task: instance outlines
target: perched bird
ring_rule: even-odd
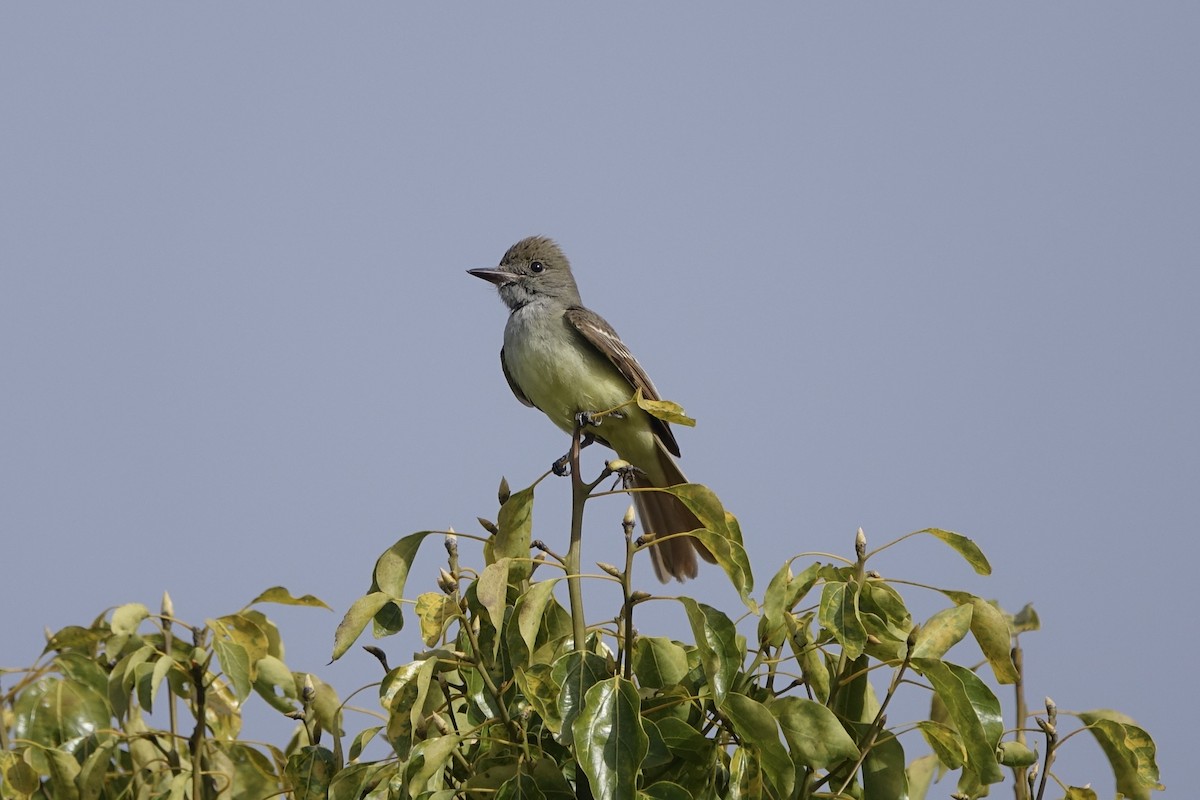
[[[553,239],[531,236],[510,247],[496,268],[467,270],[470,274],[493,283],[510,311],[501,352],[501,367],[514,395],[525,405],[538,408],[563,430],[573,432],[579,413],[605,411],[629,402],[639,388],[646,399],[661,399],[651,380],[612,327],[596,313],[584,307],[567,258]],[[618,456],[636,467],[632,486],[664,488],[687,482],[674,459],[681,452],[669,425],[634,405],[626,405],[618,414],[604,417],[599,426],[587,430],[595,440],[615,450]],[[644,531],[659,538],[704,527],[679,499],[665,492],[634,492],[634,500]],[[655,573],[665,583],[670,577],[681,581],[697,575],[696,553],[711,563],[716,559],[695,537],[682,536],[655,543],[650,549]]]

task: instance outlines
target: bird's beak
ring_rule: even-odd
[[[485,268],[483,269],[471,269],[466,271],[470,274],[485,280],[495,285],[499,286],[512,281],[514,277],[512,273],[500,268]]]

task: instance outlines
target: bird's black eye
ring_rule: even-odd
[[[543,272],[545,268],[543,263],[539,261],[534,261],[530,263],[530,268],[533,273],[539,273]]]

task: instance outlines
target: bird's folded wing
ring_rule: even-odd
[[[646,399],[657,400],[661,398],[649,377],[612,327],[599,315],[581,306],[568,308],[563,317],[590,343],[609,359],[630,384],[633,390],[639,389]],[[679,447],[669,426],[665,421],[651,417],[655,433],[669,452],[676,456],[680,455]]]

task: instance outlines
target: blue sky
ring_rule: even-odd
[[[787,555],[810,550],[849,554],[859,525],[874,544],[932,525],[971,535],[992,560],[996,575],[983,580],[933,542],[906,543],[874,565],[885,575],[944,585],[1039,610],[1046,630],[1025,639],[1032,702],[1049,693],[1063,709],[1121,708],[1157,737],[1164,782],[1180,787],[1187,723],[1177,711],[1193,632],[1190,609],[1198,468],[1197,361],[1200,250],[1196,6],[1183,3],[1046,4],[517,6],[70,4],[8,4],[0,13],[0,343],[0,529],[4,554],[0,665],[27,664],[42,648],[42,629],[87,622],[107,606],[173,594],[179,615],[196,620],[232,611],[274,583],[323,597],[338,613],[277,611],[292,668],[318,672],[345,694],[378,675],[365,655],[324,667],[339,614],[366,588],[374,557],[402,534],[494,517],[498,477],[525,486],[566,447],[560,431],[509,396],[497,359],[505,312],[492,290],[463,270],[494,265],[511,242],[534,233],[554,236],[572,259],[585,301],[618,329],[666,396],[683,404],[700,426],[679,433],[685,472],[714,489],[740,518],[761,587]],[[1062,777],[1112,793],[1097,748],[1080,738],[1057,764]],[[594,507],[585,558],[614,561],[623,501]],[[565,542],[566,485],[539,489],[536,535]],[[736,608],[721,576],[711,569],[682,591]],[[418,644],[407,632],[384,643],[398,663]],[[645,626],[668,634],[681,618],[665,611]],[[916,594],[912,604],[927,616],[938,602]]]

